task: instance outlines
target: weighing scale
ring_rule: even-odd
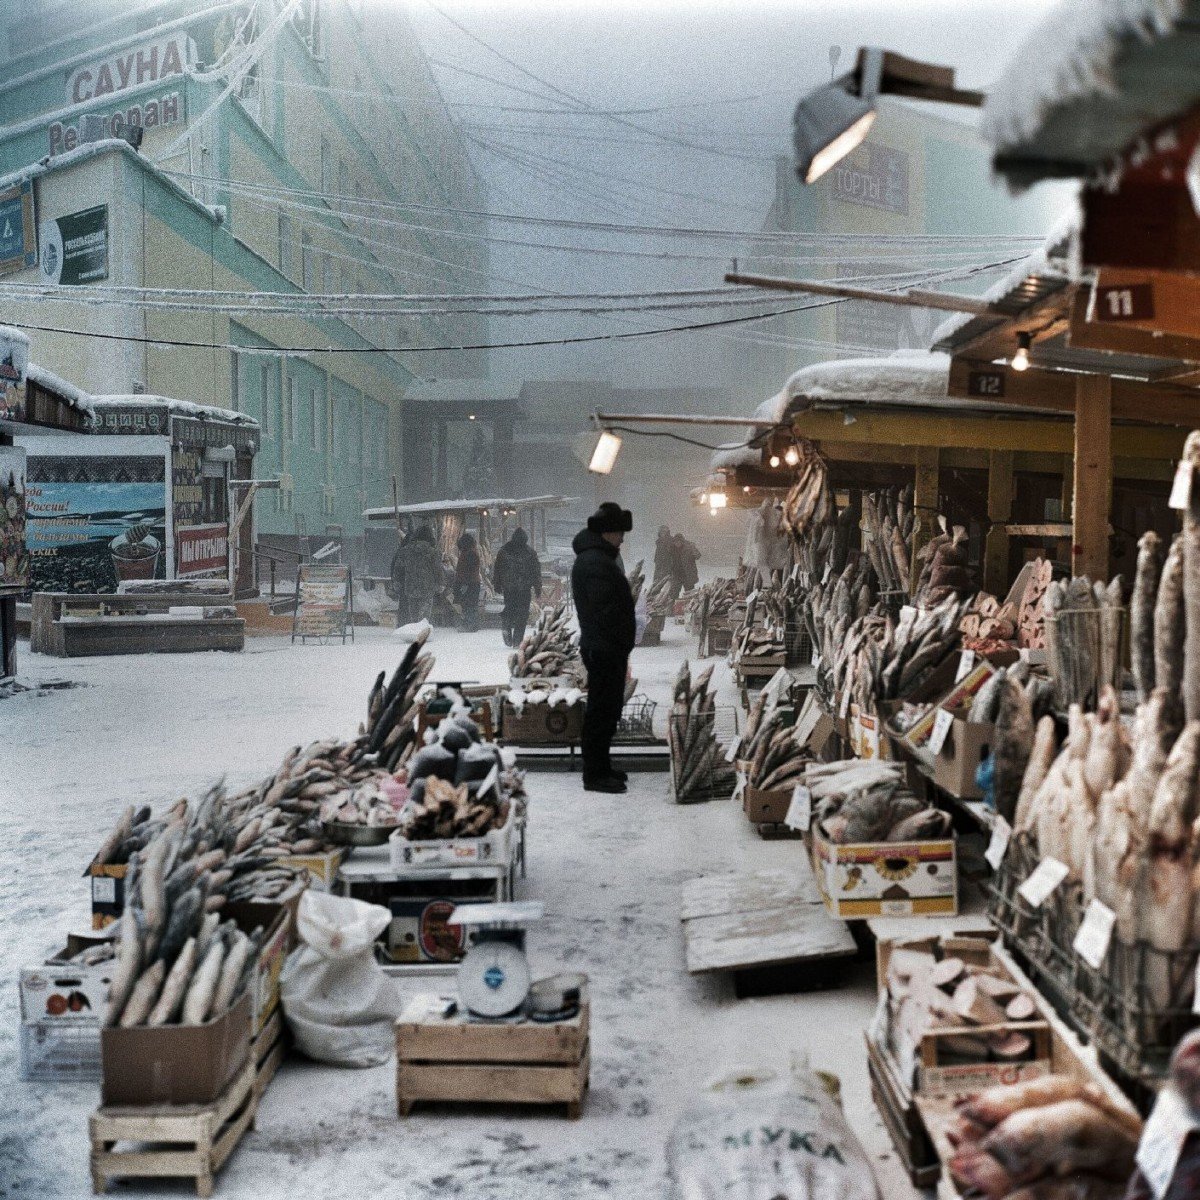
[[[526,952],[526,927],[544,916],[544,904],[536,901],[460,905],[455,908],[446,924],[463,927],[470,940],[470,947],[458,968],[457,983],[460,1002],[475,1017],[494,1020],[510,1017],[521,1011],[529,995],[532,979]]]

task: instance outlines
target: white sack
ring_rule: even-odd
[[[789,1077],[769,1069],[754,1069],[728,1076],[712,1084],[697,1104],[679,1118],[668,1140],[666,1154],[670,1183],[669,1200],[857,1200],[881,1200],[869,1160],[837,1105],[812,1071],[797,1067]]]
[[[314,1060],[349,1066],[373,1066],[387,1062],[394,1053],[394,1022],[403,1007],[395,985],[374,960],[374,943],[392,918],[384,907],[311,890],[304,891],[299,904],[297,926],[301,944],[287,959],[280,981],[283,1012],[300,1050]]]

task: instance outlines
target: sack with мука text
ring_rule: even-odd
[[[280,978],[280,993],[284,1014],[299,1049],[314,1060],[348,1066],[374,1066],[387,1062],[394,1054],[394,1023],[403,1006],[396,986],[375,961],[375,942],[392,918],[387,908],[308,889],[300,899],[296,926],[302,944],[290,955]]]

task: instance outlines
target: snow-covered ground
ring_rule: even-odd
[[[662,1194],[663,1145],[675,1118],[707,1080],[728,1066],[765,1063],[785,1067],[794,1050],[841,1077],[846,1114],[876,1163],[886,1200],[913,1197],[869,1097],[862,1032],[874,1005],[873,967],[858,963],[838,990],[738,1001],[729,979],[686,974],[678,913],[680,885],[699,873],[789,865],[805,870],[799,843],[759,841],[732,803],[679,807],[668,801],[666,773],[635,774],[627,796],[584,794],[575,775],[532,774],[527,897],[545,900],[547,915],[531,936],[535,975],[567,967],[588,970],[592,983],[592,1088],[581,1121],[524,1108],[420,1107],[403,1123],[395,1115],[393,1067],[342,1071],[294,1059],[285,1063],[261,1106],[256,1126],[218,1178],[218,1196],[273,1200],[296,1196],[468,1197],[472,1200],[630,1200]],[[0,1196],[65,1199],[90,1195],[86,1118],[98,1101],[98,1086],[23,1084],[16,1081],[17,970],[36,963],[70,929],[87,927],[88,887],[80,872],[123,805],[133,801],[160,803],[196,793],[223,773],[235,787],[263,777],[293,743],[356,728],[371,680],[404,649],[385,630],[360,630],[354,645],[290,646],[284,638],[250,639],[245,653],[56,660],[20,651],[20,673],[27,682],[67,678],[87,686],[1,700],[6,746],[0,801],[0,981],[0,1072],[9,1099],[0,1107]],[[504,648],[497,630],[468,635],[437,631],[432,642],[441,679],[498,681],[506,677]],[[665,715],[670,679],[695,642],[670,624],[663,647],[636,651],[634,670]],[[146,1196],[192,1194],[186,1185],[119,1185],[120,1191]]]

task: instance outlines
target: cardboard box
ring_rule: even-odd
[[[49,1022],[84,1025],[97,1023],[103,1018],[107,1003],[111,976],[116,964],[113,959],[91,966],[73,963],[71,959],[89,946],[104,943],[108,938],[70,934],[65,947],[37,967],[21,970],[18,981],[22,1022]]]
[[[341,864],[345,856],[345,849],[336,849],[320,854],[288,855],[277,860],[282,864],[307,870],[310,876],[309,886],[320,891],[331,891]]]
[[[755,824],[781,824],[786,816],[792,799],[792,788],[782,789],[761,790],[747,784],[743,792],[743,809],[749,820]]]
[[[228,1011],[201,1025],[138,1026],[131,1028],[109,1027],[101,1030],[102,1104],[111,1105],[207,1104],[217,1099],[249,1060],[253,1011],[252,987]]]
[[[980,799],[983,793],[976,783],[976,772],[986,752],[990,750],[995,736],[995,725],[988,723],[970,723],[955,716],[940,752],[934,757],[933,778],[935,784],[960,799]]]
[[[956,841],[953,837],[929,841],[836,844],[828,840],[815,823],[809,840],[812,865],[828,911],[845,920],[884,916],[956,915],[958,902]]]
[[[466,951],[466,930],[460,926],[451,926],[446,923],[456,906],[465,902],[458,899],[419,897],[398,897],[388,901],[392,919],[386,934],[386,955],[394,963],[430,963],[437,962],[451,964],[460,962]]]
[[[526,705],[519,712],[505,700],[502,712],[502,736],[505,742],[516,744],[569,744],[580,740],[586,703],[582,701],[570,706],[560,704],[552,707],[548,704]]]
[[[279,979],[291,946],[292,934],[291,914],[287,906],[276,903],[248,901],[228,904],[222,910],[222,916],[233,919],[241,931],[248,934],[261,927],[265,932],[258,954],[256,968],[249,987],[252,999],[252,1034],[257,1036],[279,1005],[280,996]]]
[[[93,930],[101,930],[113,923],[121,916],[124,908],[124,882],[128,869],[128,864],[101,864],[91,863],[86,872],[91,884],[92,926]]]

